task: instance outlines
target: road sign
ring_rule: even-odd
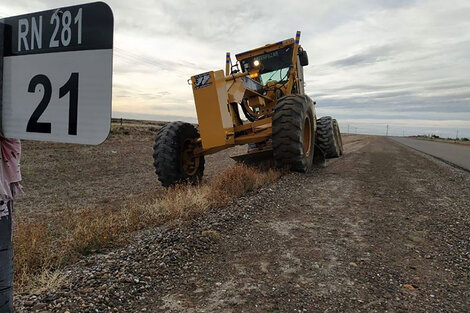
[[[4,36],[2,126],[4,137],[12,138],[88,144],[98,144],[105,140],[109,133],[111,120],[113,24],[113,15],[109,6],[101,2],[93,3],[62,8],[7,18],[0,20],[5,25]]]

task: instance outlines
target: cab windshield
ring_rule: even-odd
[[[278,82],[282,82],[287,81],[288,77],[289,69],[289,67],[288,67],[270,72],[260,74],[260,79],[262,84],[265,85],[270,81]]]
[[[293,46],[283,47],[283,48],[241,60],[242,72],[248,72],[259,68],[259,80],[264,86],[269,81],[279,82],[288,80],[288,73],[291,66],[293,49]],[[259,66],[255,66],[255,62],[257,64],[259,62]]]

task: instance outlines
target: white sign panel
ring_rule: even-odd
[[[109,133],[111,120],[113,17],[110,8],[103,2],[88,4],[35,13],[3,20],[6,27],[3,80],[2,130],[5,137],[12,138],[88,144],[98,144],[104,141]]]

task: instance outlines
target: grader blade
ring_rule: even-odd
[[[245,154],[233,156],[231,158],[237,162],[247,164],[251,164],[258,163],[263,161],[272,159],[273,158],[272,149],[267,150],[251,151]]]

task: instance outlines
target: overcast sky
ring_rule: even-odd
[[[387,123],[391,135],[434,134],[455,137],[458,129],[460,136],[470,137],[470,0],[424,1],[391,0],[311,1],[268,1],[241,0],[229,3],[225,1],[176,1],[123,0],[107,2],[113,10],[115,19],[113,117],[132,117],[146,119],[195,121],[195,112],[191,88],[186,81],[193,74],[225,68],[225,51],[236,53],[294,36],[297,30],[302,30],[301,45],[308,51],[310,65],[304,69],[306,80],[306,92],[317,101],[317,115],[334,115],[339,121],[343,130],[352,132],[385,134]],[[4,17],[80,3],[75,1],[43,0],[16,0],[0,2],[0,16]]]

